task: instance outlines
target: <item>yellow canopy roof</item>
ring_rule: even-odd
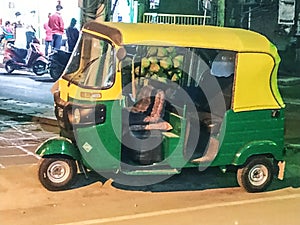
[[[100,36],[108,38],[116,45],[138,44],[143,45],[168,46],[195,47],[200,48],[220,49],[235,51],[238,53],[238,65],[235,72],[236,76],[233,97],[233,111],[241,111],[265,109],[276,109],[285,107],[277,87],[277,72],[280,59],[275,46],[264,36],[258,33],[244,29],[209,26],[182,25],[168,24],[152,24],[140,23],[136,24],[128,23],[115,23],[109,22],[101,23],[95,21],[85,24],[83,31],[96,36]]]
[[[95,21],[87,23],[84,27],[84,31],[86,29],[98,33],[102,33],[111,38],[113,42],[118,45],[125,44],[133,44],[172,45],[187,47],[214,48],[230,50],[239,52],[242,51],[250,51],[272,53],[268,39],[262,35],[248,30],[235,28],[228,28],[212,26],[179,25],[171,24],[158,24],[136,23],[121,23],[107,22],[101,23]]]

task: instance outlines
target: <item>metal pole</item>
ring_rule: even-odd
[[[203,21],[203,25],[205,25],[206,21],[207,10],[208,4],[208,0],[206,0],[205,3],[204,17]]]
[[[218,0],[218,10],[217,25],[223,27],[225,22],[225,0]]]
[[[252,12],[252,9],[250,5],[249,7],[248,20],[248,30],[250,30],[251,26],[251,20],[252,14],[251,16]]]

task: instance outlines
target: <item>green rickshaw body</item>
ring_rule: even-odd
[[[256,155],[265,155],[274,157],[278,161],[283,159],[284,139],[284,110],[278,111],[280,115],[275,119],[270,116],[274,112],[271,110],[260,110],[256,111],[233,113],[235,112],[229,110],[226,114],[226,119],[222,125],[225,126],[221,128],[220,140],[221,144],[218,154],[213,162],[211,166],[222,166],[225,160],[228,165],[243,165],[249,157]],[[230,124],[230,126],[226,126],[226,124]],[[260,126],[260,130],[256,128]]]
[[[212,166],[223,168],[235,165],[238,169],[239,184],[251,192],[264,190],[270,182],[270,167],[283,160],[284,152],[284,104],[277,86],[277,73],[280,60],[276,47],[263,36],[255,32],[239,29],[217,27],[161,24],[129,24],[91,21],[85,25],[80,38],[64,73],[54,86],[55,112],[64,139],[60,139],[48,141],[37,150],[38,154],[49,157],[53,155],[66,155],[81,163],[85,168],[99,172],[104,171],[120,171],[126,174],[169,174],[171,169],[179,171],[183,168],[193,167],[206,168]],[[258,184],[245,178],[259,167],[267,178]]]
[[[76,135],[82,137],[75,140],[79,140],[76,144],[79,148],[80,153],[85,165],[90,169],[97,171],[117,171],[120,167],[120,163],[121,157],[120,153],[121,145],[120,137],[113,134],[120,133],[121,127],[121,123],[114,123],[111,121],[121,121],[121,113],[113,113],[116,112],[121,112],[120,106],[121,105],[113,101],[107,101],[105,103],[107,111],[107,115],[105,123],[97,126],[84,127],[77,130]],[[97,151],[93,151],[92,147],[87,143],[92,143],[97,147]],[[115,108],[118,107],[119,109]]]

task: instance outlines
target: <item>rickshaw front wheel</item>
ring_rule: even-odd
[[[242,187],[248,192],[260,192],[265,191],[270,184],[271,184],[274,174],[274,168],[273,164],[270,160],[265,157],[261,156],[262,157],[255,157],[247,161],[247,162],[244,167],[238,169],[237,174],[237,178],[238,184]]]
[[[65,190],[71,187],[74,183],[76,179],[77,175],[77,167],[76,163],[73,159],[63,158],[42,158],[40,162],[39,168],[38,171],[38,176],[41,183],[45,188],[51,191],[56,191]]]

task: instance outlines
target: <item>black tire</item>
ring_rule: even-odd
[[[50,67],[49,71],[50,75],[54,81],[58,80],[61,75],[63,71],[63,69],[58,69],[60,68],[53,66],[55,67]]]
[[[45,62],[41,61],[36,61],[33,66],[32,68],[34,73],[38,76],[40,76],[46,73],[47,71],[46,72],[47,64]]]
[[[252,193],[265,191],[271,183],[274,175],[274,168],[273,164],[270,160],[265,157],[254,157],[256,158],[251,158],[246,164],[244,167],[238,169],[237,174],[237,178],[238,184],[242,187],[248,192]]]
[[[5,64],[5,69],[9,75],[10,74],[15,70],[15,68],[14,63],[11,61],[7,61]]]
[[[75,183],[77,176],[77,167],[76,163],[73,159],[59,158],[42,158],[40,161],[38,172],[38,176],[41,183],[45,188],[51,191],[56,191],[65,190],[69,188]]]

